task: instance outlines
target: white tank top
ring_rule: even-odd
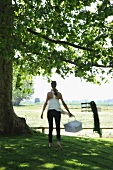
[[[53,98],[49,99],[48,106],[48,110],[53,110],[54,109],[58,111],[61,111],[61,108],[59,100],[58,100],[54,94],[53,90],[52,92]]]

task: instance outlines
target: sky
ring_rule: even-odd
[[[83,79],[82,82],[80,78],[77,78],[73,76],[75,75],[70,75],[70,76],[64,79],[59,76],[61,75],[54,74],[51,80],[53,80],[57,82],[57,87],[58,91],[62,93],[63,99],[66,101],[72,101],[81,100],[85,101],[86,99],[90,101],[93,100],[100,100],[113,99],[113,95],[112,91],[113,85],[113,79],[110,79],[108,83],[100,85],[95,84],[87,82],[86,83]],[[47,79],[41,76],[37,76],[34,81],[34,93],[33,98],[40,98],[40,101],[44,101],[46,100],[47,92],[49,92],[51,89],[51,85],[52,84],[48,83]]]

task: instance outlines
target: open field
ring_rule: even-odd
[[[48,127],[47,116],[46,118],[47,112],[47,110],[45,110],[44,115],[44,119],[41,119],[40,117],[43,105],[43,103],[37,103],[37,105],[31,105],[25,106],[25,105],[17,107],[14,107],[14,109],[17,115],[26,119],[27,124],[31,127]],[[68,103],[68,106],[73,115],[74,114],[76,119],[82,122],[83,128],[93,128],[93,113],[91,112],[81,112],[81,105],[79,104],[74,104]],[[100,126],[102,128],[113,128],[113,106],[111,105],[97,105],[97,107],[101,108],[101,111],[99,112]],[[61,134],[63,135],[67,135],[72,136],[70,135],[79,136],[93,137],[97,137],[99,136],[98,134],[93,132],[93,129],[89,129],[91,130],[83,130],[77,133],[70,133],[66,132],[63,130],[61,130]],[[113,129],[103,129],[102,132],[102,136],[105,137],[113,137]],[[62,125],[66,123],[69,121],[74,120],[74,118],[70,118],[66,115],[62,115],[61,123],[61,127],[65,127]],[[45,132],[48,133],[48,130]],[[55,134],[55,129],[54,132]]]

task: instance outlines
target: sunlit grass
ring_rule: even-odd
[[[14,109],[15,111],[18,116],[23,117],[26,119],[27,124],[31,127],[44,127],[42,126],[48,127],[47,114],[47,110],[45,110],[44,115],[44,119],[41,119],[40,117],[42,110],[43,105],[42,103],[38,103],[35,105],[26,106],[14,107]],[[76,119],[82,122],[83,129],[84,128],[93,128],[94,126],[94,122],[93,113],[91,112],[81,112],[81,105],[79,104],[69,104],[70,111],[75,115],[75,119]],[[101,112],[99,112],[100,126],[101,128],[104,127],[106,128],[113,127],[113,110],[113,106],[99,105],[100,108],[101,106]],[[96,137],[100,136],[96,133],[93,133],[93,130],[84,130],[84,131],[79,133],[79,136]],[[105,137],[113,137],[113,130],[102,130],[102,136]],[[71,120],[69,118],[67,115],[62,115],[61,120],[61,127],[63,128],[65,123],[66,123]],[[63,135],[62,131],[61,132]]]

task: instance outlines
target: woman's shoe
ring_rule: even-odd
[[[62,146],[61,146],[60,142],[57,142],[57,147],[58,145],[59,150],[62,150]]]
[[[49,143],[49,147],[52,147],[52,143]]]

